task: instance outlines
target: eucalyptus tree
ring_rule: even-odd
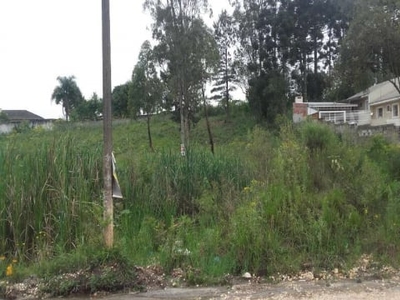
[[[220,57],[217,71],[213,78],[214,82],[211,92],[213,95],[212,99],[222,103],[227,117],[229,120],[230,112],[229,106],[231,98],[231,92],[237,88],[234,84],[237,80],[235,68],[235,62],[233,52],[235,41],[234,29],[232,16],[229,15],[226,10],[223,10],[219,16],[218,21],[214,25],[214,31],[215,39],[217,43]]]
[[[325,21],[326,25],[324,35],[324,43],[320,54],[323,61],[323,68],[326,69],[329,75],[332,73],[334,65],[339,55],[340,47],[349,27],[349,25],[354,15],[355,1],[351,0],[327,0],[325,4],[324,15],[325,13]]]
[[[235,9],[233,15],[236,27],[236,33],[238,44],[237,54],[239,58],[245,65],[246,71],[242,70],[243,73],[247,73],[248,78],[260,76],[262,69],[262,58],[260,49],[264,49],[263,28],[259,24],[260,16],[263,10],[267,5],[266,1],[260,0],[235,0],[231,2]]]
[[[399,51],[400,47],[400,1],[396,0],[366,0],[357,2],[355,18],[351,23],[342,48],[340,54],[340,63],[339,67],[340,73],[347,82],[353,82],[352,86],[353,90],[359,90],[367,87],[376,81],[389,80],[400,93],[400,86],[399,82],[400,72],[400,55]]]
[[[295,0],[291,1],[283,1],[280,10],[280,20],[284,20],[284,23],[277,23],[283,26],[279,33],[285,51],[285,57],[291,71],[291,79],[295,84],[294,92],[303,96],[304,100],[315,100],[321,97],[323,88],[321,88],[324,82],[323,67],[323,48],[325,44],[328,17],[330,13],[329,5],[329,1],[325,0]]]
[[[239,60],[245,63],[248,82],[247,98],[254,113],[259,119],[266,119],[269,123],[273,123],[276,116],[285,112],[287,104],[288,80],[287,81],[288,74],[286,63],[288,59],[282,47],[285,41],[281,41],[280,33],[283,26],[279,25],[284,21],[279,19],[281,10],[283,6],[282,2],[270,0],[237,0],[232,2],[235,8],[233,16],[234,16],[237,31],[238,47],[237,55]],[[243,66],[238,68],[240,74],[245,72]],[[289,22],[293,19],[287,19]]]
[[[244,67],[238,68],[240,75],[246,71],[249,85],[247,92],[249,103],[255,113],[262,118],[266,118],[268,122],[273,122],[274,116],[278,113],[285,113],[289,100],[295,95],[301,94],[305,100],[311,100],[315,101],[323,99],[333,71],[333,66],[338,56],[340,45],[346,32],[351,15],[352,1],[348,0],[231,0],[235,8],[234,14],[235,26],[239,43],[238,53],[240,62],[244,62]]]
[[[196,61],[198,62],[197,68],[200,72],[199,76],[201,79],[200,83],[201,97],[203,104],[210,147],[212,153],[214,154],[214,142],[211,127],[208,116],[208,103],[206,94],[206,90],[207,84],[209,84],[211,80],[215,79],[215,74],[217,74],[221,62],[220,59],[220,50],[219,46],[214,36],[212,31],[206,27],[204,23],[199,19],[195,27],[198,31],[197,36],[199,40],[204,46],[195,53],[197,57]],[[226,100],[229,101],[229,96]]]
[[[200,72],[198,66],[202,63],[196,53],[205,51],[207,46],[203,44],[198,34],[204,31],[205,26],[200,17],[208,10],[208,0],[146,0],[144,4],[144,8],[149,11],[153,19],[153,37],[158,43],[155,47],[160,66],[164,71],[167,86],[171,96],[175,99],[180,111],[181,133],[181,148],[183,154],[189,142],[190,118],[194,115],[198,104],[198,99],[197,95],[202,81],[202,72]]]
[[[63,112],[65,116],[67,121],[69,121],[69,117],[72,110],[78,106],[83,100],[82,94],[75,80],[75,76],[63,77],[59,76],[57,79],[59,84],[53,91],[51,98],[57,104],[61,104],[63,108]]]
[[[150,42],[147,40],[142,44],[137,63],[134,69],[131,82],[129,96],[130,105],[129,106],[132,110],[132,114],[136,116],[142,113],[146,116],[149,145],[150,149],[154,151],[152,139],[150,123],[151,117],[158,109],[161,104],[161,102],[163,95],[163,86],[158,76],[155,63],[154,53]]]

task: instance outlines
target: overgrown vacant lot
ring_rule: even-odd
[[[355,262],[364,254],[371,255],[378,264],[390,264],[397,267],[399,257],[400,201],[400,149],[378,136],[368,139],[360,139],[349,133],[336,134],[325,124],[307,123],[296,126],[283,119],[278,128],[268,129],[256,125],[244,109],[236,109],[229,123],[219,116],[212,117],[211,126],[215,142],[215,156],[210,152],[206,127],[202,121],[192,127],[190,147],[186,156],[181,158],[179,150],[179,125],[165,116],[155,116],[152,121],[154,152],[149,151],[146,123],[141,121],[115,121],[113,132],[119,179],[124,198],[115,202],[115,249],[109,252],[103,249],[102,234],[102,124],[60,124],[51,132],[32,131],[0,137],[0,205],[2,238],[0,248],[5,260],[0,265],[4,277],[8,266],[13,267],[8,279],[20,280],[32,274],[49,280],[57,275],[85,270],[94,270],[100,266],[127,268],[151,265],[158,266],[168,275],[179,269],[186,283],[222,283],[227,274],[239,275],[248,272],[266,278],[278,273],[293,274],[307,270],[316,273],[337,268],[342,271],[350,270]],[[104,271],[107,276],[88,279],[89,291],[125,287],[135,274],[131,272],[116,273]],[[66,285],[65,293],[73,292],[73,287]]]

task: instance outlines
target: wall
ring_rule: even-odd
[[[9,133],[13,130],[14,126],[14,124],[0,124],[0,134],[5,134]]]
[[[293,103],[293,122],[296,123],[303,121],[307,119],[308,111],[308,107],[307,103]]]
[[[368,125],[362,126],[357,126],[346,124],[341,124],[335,125],[333,124],[335,131],[339,133],[348,133],[353,134],[355,138],[361,138],[370,137],[376,135],[382,135],[389,140],[393,142],[400,142],[399,135],[399,128],[392,124],[380,126],[372,126]]]
[[[12,132],[13,130],[18,124],[13,123],[10,123],[6,124],[0,124],[0,134],[7,134]],[[53,122],[49,121],[41,123],[36,123],[34,124],[30,123],[30,127],[33,128],[41,128],[45,130],[52,130],[53,128]]]

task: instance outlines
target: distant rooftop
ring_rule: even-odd
[[[11,122],[12,121],[24,121],[24,120],[28,121],[32,121],[45,120],[45,119],[33,113],[26,110],[0,110],[3,112],[7,115]]]
[[[356,100],[366,97],[373,92],[377,90],[382,89],[381,90],[378,101],[373,101],[376,102],[374,103],[393,99],[399,97],[399,93],[395,87],[394,86],[392,82],[395,82],[398,86],[400,83],[400,79],[399,78],[395,78],[390,81],[389,80],[375,84],[364,90],[350,97],[345,100],[346,102],[350,102]],[[383,87],[388,85],[391,88],[385,89]]]

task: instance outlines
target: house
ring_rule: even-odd
[[[374,127],[391,125],[390,126],[400,127],[400,93],[392,82],[400,87],[400,77],[391,81],[387,81],[376,84],[344,100],[340,103],[336,102],[303,102],[301,97],[297,97],[293,106],[293,121],[298,122],[306,118],[311,118],[337,123],[346,123],[361,126],[365,125]]]
[[[306,119],[313,119],[330,122],[336,124],[344,124],[357,125],[356,129],[359,136],[369,136],[377,134],[381,134],[391,139],[398,141],[400,137],[400,94],[396,86],[400,88],[400,78],[379,83],[372,86],[340,102],[303,102],[301,97],[296,97],[293,107],[293,122],[299,122]]]
[[[12,131],[17,126],[24,122],[28,123],[31,128],[41,126],[47,129],[50,129],[52,125],[51,120],[45,119],[33,113],[26,110],[1,110],[0,108],[0,112],[5,113],[8,119],[6,124],[0,124],[0,133],[8,133]]]
[[[373,126],[392,125],[399,127],[400,125],[400,114],[399,110],[400,104],[400,93],[395,87],[394,83],[398,86],[400,86],[399,78],[393,80],[393,82],[387,81],[374,85],[365,90],[346,99],[347,103],[357,104],[359,111],[367,112],[371,115],[369,125]]]
[[[293,104],[293,122],[297,123],[310,118],[317,120],[321,120],[334,123],[336,124],[341,123],[356,123],[357,121],[354,111],[357,107],[357,105],[348,103],[328,102],[303,102],[303,98],[300,96],[295,98],[295,102]]]

